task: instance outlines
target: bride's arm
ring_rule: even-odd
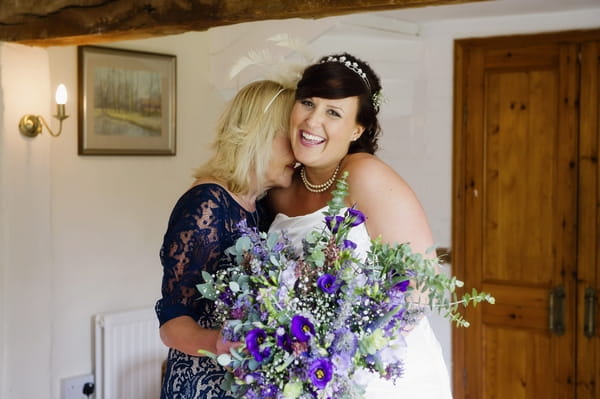
[[[387,165],[376,157],[366,154],[356,154],[349,157],[346,169],[349,173],[348,179],[350,194],[350,201],[358,207],[366,216],[366,226],[371,238],[381,237],[383,243],[398,244],[408,243],[413,252],[420,253],[429,258],[435,258],[432,234],[423,208],[414,192],[402,177]],[[426,305],[429,301],[427,292],[412,291],[410,302]],[[440,272],[437,264],[435,264],[436,272]],[[416,288],[414,282],[410,282],[412,287]]]

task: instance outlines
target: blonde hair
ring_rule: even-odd
[[[263,187],[264,180],[271,155],[272,143],[277,134],[287,134],[289,119],[295,96],[295,90],[287,88],[273,81],[261,80],[249,84],[242,88],[229,103],[222,114],[217,124],[216,137],[212,144],[213,156],[203,165],[196,170],[194,174],[195,178],[211,177],[223,182],[230,192],[244,194],[251,192],[252,176],[257,187]]]

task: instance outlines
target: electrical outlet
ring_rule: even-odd
[[[91,399],[95,397],[94,393],[93,395],[88,396],[84,394],[84,385],[87,383],[94,383],[94,374],[87,374],[79,376],[67,378],[61,380],[61,399]]]

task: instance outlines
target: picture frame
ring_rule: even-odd
[[[176,155],[176,56],[172,55],[95,46],[78,46],[78,99],[79,106],[78,151],[79,155]]]

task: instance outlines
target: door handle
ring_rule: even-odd
[[[548,319],[550,332],[560,336],[565,333],[564,313],[565,291],[563,286],[558,286],[551,289],[549,295],[549,315]]]
[[[585,305],[584,326],[584,335],[588,338],[592,338],[595,333],[595,324],[596,302],[596,297],[594,289],[588,286],[585,291],[584,298]]]

